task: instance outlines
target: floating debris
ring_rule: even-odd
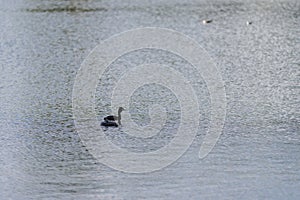
[[[203,24],[207,24],[213,22],[213,20],[211,19],[207,19],[209,20],[203,20],[202,22]]]
[[[71,6],[65,6],[67,7],[62,7],[44,8],[40,8],[26,9],[27,12],[31,12],[35,13],[35,12],[39,13],[50,12],[48,13],[57,12],[94,12],[103,11],[107,11],[107,9],[102,7],[98,8],[86,8]]]

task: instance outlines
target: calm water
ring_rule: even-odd
[[[138,1],[101,1],[93,2],[88,0],[68,1],[51,0],[46,1],[20,0],[6,1],[2,0],[0,4],[0,144],[0,199],[300,199],[300,129],[299,125],[300,9],[299,0],[268,1],[154,1],[142,3]],[[204,80],[188,70],[188,63],[169,53],[157,51],[144,50],[123,56],[115,62],[107,73],[107,78],[114,74],[116,79],[121,75],[116,72],[147,61],[167,64],[179,69],[194,83],[199,99],[202,118],[197,136],[188,151],[177,161],[164,169],[152,173],[138,174],[128,174],[117,171],[98,163],[83,146],[75,129],[72,114],[72,89],[77,71],[84,58],[100,41],[120,32],[135,28],[148,26],[170,28],[184,33],[198,41],[215,61],[225,83],[227,99],[227,114],[223,133],[213,151],[203,160],[198,160],[198,152],[209,123],[209,95]],[[158,102],[164,105],[172,105],[165,102],[174,102],[173,108],[177,108],[176,99],[166,88],[159,88],[164,92],[155,94],[158,89],[156,85],[149,85],[135,92],[132,104],[137,106],[130,109],[134,119],[142,125],[149,121],[146,103]],[[172,132],[177,129],[178,110],[174,109],[173,116],[169,116],[170,124],[158,138],[147,142],[134,140],[129,137],[124,137],[117,132],[106,135],[116,144],[133,151],[142,152],[150,151],[161,147],[173,137]],[[107,97],[113,84],[109,78],[98,86],[96,95],[99,118],[110,113]],[[203,19],[212,19],[213,23],[203,24]],[[247,25],[247,21],[251,21],[252,25]]]

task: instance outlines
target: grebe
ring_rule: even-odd
[[[124,107],[119,107],[118,110],[118,116],[114,116],[112,115],[105,117],[104,118],[104,122],[101,123],[102,126],[113,126],[118,127],[116,126],[121,125],[121,112],[126,109],[122,108]],[[116,124],[116,119],[119,122],[117,123]]]

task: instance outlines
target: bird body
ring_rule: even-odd
[[[116,116],[111,115],[106,117],[103,119],[106,121],[114,121],[118,120],[118,117]]]
[[[105,122],[101,122],[101,126],[110,127],[118,127],[118,124],[116,122],[112,121],[103,121]]]

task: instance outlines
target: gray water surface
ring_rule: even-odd
[[[268,1],[187,1],[175,0],[142,2],[138,1],[88,1],[84,0],[70,1],[48,0],[42,1],[22,0],[4,1],[0,3],[0,184],[0,199],[300,199],[300,132],[299,121],[300,15],[300,3],[296,0]],[[198,96],[200,104],[201,118],[199,130],[193,143],[184,155],[170,166],[152,173],[130,174],[117,171],[99,163],[89,153],[82,143],[75,129],[72,113],[72,90],[76,74],[85,57],[99,42],[113,35],[130,29],[149,26],[168,28],[184,33],[197,41],[209,54],[214,60],[224,80],[227,99],[227,113],[223,133],[213,151],[204,159],[200,160],[198,156],[199,149],[209,125],[210,108],[209,93],[203,79],[194,75],[186,61],[168,52],[145,50],[122,56],[111,65],[107,75],[108,79],[98,85],[96,95],[97,113],[100,121],[102,117],[115,111],[109,110],[109,102],[106,98],[118,75],[110,76],[144,62],[156,62],[169,65],[180,71],[191,80]],[[152,95],[160,86],[150,85],[135,92],[132,104],[137,106],[129,109],[135,121],[143,125],[149,122],[148,105],[157,102],[178,108],[177,99],[165,88],[160,88],[165,92]],[[138,141],[115,132],[106,136],[116,144],[131,151],[145,152],[160,148],[173,138],[177,128],[178,110],[170,111],[169,124],[160,135],[150,141]],[[212,23],[206,24],[201,23],[206,19],[213,19]]]

